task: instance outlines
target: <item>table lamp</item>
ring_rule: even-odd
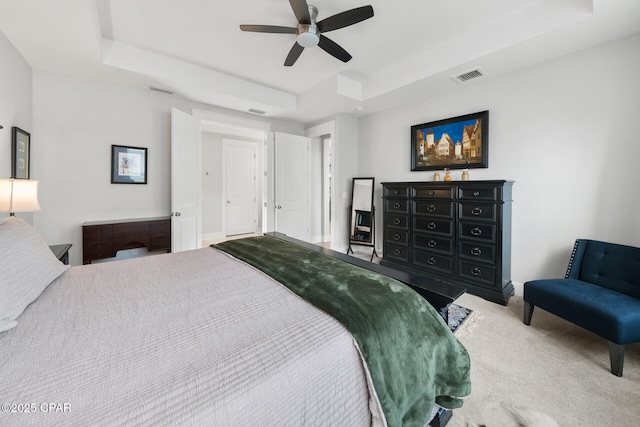
[[[0,212],[9,212],[11,216],[15,216],[15,212],[31,212],[41,210],[37,196],[38,180],[16,179],[0,179]]]

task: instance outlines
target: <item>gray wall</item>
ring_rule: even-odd
[[[640,246],[640,224],[638,220],[640,171],[637,162],[640,157],[637,126],[640,115],[640,33],[633,36],[505,75],[462,85],[456,90],[361,119],[359,123],[358,173],[362,176],[376,176],[376,182],[409,180],[430,181],[434,172],[410,172],[410,126],[417,124],[490,109],[489,130],[489,169],[470,169],[471,179],[514,179],[512,277],[516,285],[535,278],[560,277],[564,272],[575,238],[591,238]],[[381,187],[378,186],[376,202],[381,209]],[[382,235],[381,214],[378,219],[378,236]],[[460,171],[452,171],[453,179],[460,179]]]

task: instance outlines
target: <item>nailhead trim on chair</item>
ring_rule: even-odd
[[[567,270],[565,274],[565,278],[568,278],[571,272],[578,245],[578,241],[576,241],[573,248],[568,264]]]

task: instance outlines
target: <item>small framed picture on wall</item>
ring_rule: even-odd
[[[124,146],[116,145],[112,145],[111,174],[111,183],[118,184],[147,184],[147,148]]]
[[[30,134],[27,132],[15,126],[12,129],[12,178],[21,179],[30,179]]]

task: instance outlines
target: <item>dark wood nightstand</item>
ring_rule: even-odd
[[[69,256],[68,252],[69,250],[72,246],[72,244],[60,244],[58,245],[53,245],[49,246],[51,250],[54,254],[63,264],[68,265],[69,263]]]

